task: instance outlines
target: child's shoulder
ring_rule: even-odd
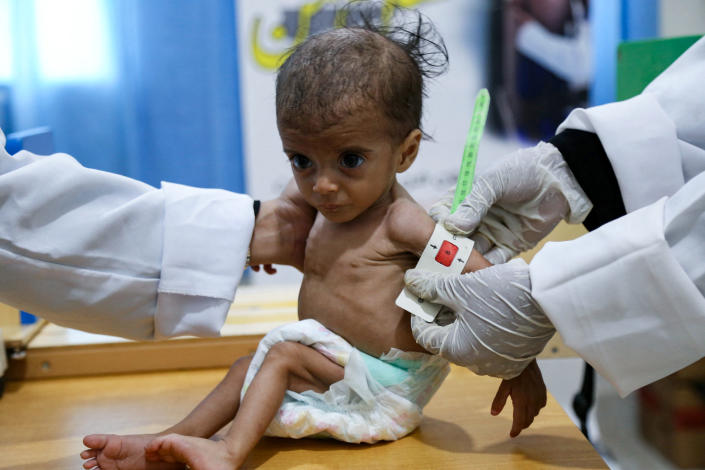
[[[388,223],[395,225],[403,224],[405,219],[410,218],[418,218],[426,215],[426,212],[421,205],[417,203],[404,187],[397,183],[392,190],[392,201],[387,210],[387,215]]]
[[[414,253],[422,251],[433,231],[435,224],[424,208],[419,204],[401,188],[403,192],[398,195],[390,205],[387,214],[385,222],[387,226],[387,232],[391,241]]]

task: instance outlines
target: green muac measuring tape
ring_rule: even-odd
[[[459,205],[471,191],[473,182],[479,146],[486,121],[490,100],[490,96],[488,90],[484,88],[478,92],[475,100],[473,113],[470,126],[466,140],[452,205],[451,208],[451,213],[455,212]]]

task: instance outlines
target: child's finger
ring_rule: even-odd
[[[277,273],[277,269],[272,266],[274,265],[269,264],[265,264],[264,267],[264,271],[268,274],[272,275]]]
[[[91,458],[87,460],[82,464],[82,465],[84,469],[89,470],[93,469],[94,468],[99,468],[97,462],[95,458]]]
[[[527,410],[525,406],[519,406],[515,402],[514,407],[513,420],[512,427],[510,433],[510,437],[514,438],[519,435],[522,430],[527,427],[533,420],[533,416],[532,418],[528,418]]]
[[[508,397],[510,393],[510,387],[507,381],[503,380],[493,400],[491,407],[491,414],[496,415],[500,414],[504,407],[506,403]]]
[[[528,415],[524,414],[517,422],[516,418],[509,436],[513,438],[516,437],[525,429],[529,427],[534,422],[534,417],[529,417]]]

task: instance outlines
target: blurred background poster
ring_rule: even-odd
[[[490,45],[489,84],[495,98],[495,105],[491,123],[494,129],[504,134],[513,135],[525,141],[546,140],[553,136],[556,128],[573,108],[586,106],[588,102],[588,91],[593,75],[593,48],[589,19],[589,2],[585,0],[515,0],[508,2],[500,2],[501,6],[492,12],[492,29],[494,36]]]
[[[481,145],[477,171],[481,172],[517,148],[550,138],[571,109],[614,101],[615,95],[616,47],[620,41],[655,37],[659,35],[660,2],[656,0],[504,0],[393,0],[377,3],[376,16],[397,6],[418,9],[433,22],[446,42],[450,58],[448,73],[428,82],[423,121],[424,129],[432,138],[422,143],[419,157],[410,170],[400,176],[399,180],[421,204],[427,207],[455,182],[476,94],[481,87],[489,88],[492,100],[487,128]],[[291,176],[277,134],[274,107],[274,84],[276,68],[290,47],[312,34],[335,26],[336,8],[348,2],[341,0],[271,0],[266,2],[236,0],[236,9],[241,95],[244,160],[247,188],[255,197],[266,198],[276,195]],[[358,8],[367,8],[362,1]]]

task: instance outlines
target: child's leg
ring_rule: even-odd
[[[206,398],[185,418],[177,424],[157,434],[133,435],[113,435],[97,434],[85,436],[83,442],[89,449],[82,452],[81,457],[86,460],[83,466],[88,469],[96,465],[105,470],[116,468],[134,470],[161,468],[145,460],[144,447],[157,436],[172,433],[203,437],[210,437],[232,420],[236,413],[240,402],[240,393],[252,356],[247,356],[236,360],[224,378]]]
[[[207,397],[202,400],[191,413],[178,423],[158,434],[163,435],[171,433],[207,438],[213,435],[235,417],[240,405],[240,393],[252,358],[250,354],[239,359],[233,364],[224,378],[210,393]]]
[[[309,347],[295,342],[281,342],[271,348],[246,393],[232,425],[223,441],[216,442],[171,434],[157,438],[146,447],[147,453],[168,462],[186,462],[192,469],[205,468],[238,468],[259,440],[278,410],[287,389],[299,392],[310,390],[325,392],[331,384],[343,379],[345,369]]]

